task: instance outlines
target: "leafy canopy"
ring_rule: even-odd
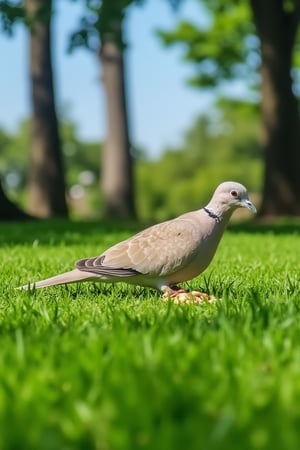
[[[195,22],[180,21],[174,30],[166,31],[159,30],[159,35],[165,45],[182,44],[184,49],[184,59],[194,64],[196,74],[189,80],[192,85],[212,88],[225,80],[237,79],[243,77],[250,86],[253,80],[253,71],[257,69],[260,60],[259,55],[259,42],[255,34],[255,28],[251,18],[251,12],[249,3],[242,0],[238,0],[234,2],[223,0],[199,1],[205,9],[206,20],[204,25],[200,25]]]
[[[0,0],[0,31],[3,31],[8,34],[12,36],[14,24],[20,21],[24,18],[24,5],[23,7],[24,2],[20,0],[19,1],[5,0]]]
[[[83,16],[81,17],[79,27],[70,35],[69,50],[71,51],[79,47],[84,47],[97,52],[100,42],[111,41],[117,44],[119,48],[124,49],[125,45],[122,29],[122,24],[127,10],[130,5],[143,3],[143,0],[83,0],[85,7]]]
[[[79,47],[84,47],[94,51],[98,51],[100,43],[111,41],[115,43],[120,49],[124,50],[126,46],[126,40],[122,31],[122,25],[126,16],[129,7],[134,6],[142,6],[146,0],[73,0],[74,2],[78,1],[83,3],[84,7],[84,13],[80,20],[78,28],[71,34],[69,45],[69,52]],[[166,0],[174,10],[179,7],[183,0]]]

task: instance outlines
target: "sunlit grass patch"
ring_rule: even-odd
[[[27,292],[15,291],[14,286],[71,269],[75,260],[81,257],[95,255],[116,242],[130,235],[132,231],[93,224],[46,223],[21,225],[1,226],[0,343],[0,447],[4,449],[15,448],[64,449],[203,449],[297,449],[299,440],[300,400],[300,238],[288,229],[282,231],[235,228],[226,233],[214,261],[203,275],[184,285],[195,290],[201,288],[217,297],[217,302],[198,307],[191,305],[180,306],[162,302],[159,293],[150,289],[119,284],[77,284]]]

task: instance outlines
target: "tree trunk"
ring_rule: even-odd
[[[299,19],[299,0],[293,12],[286,12],[283,7],[284,2],[277,0],[251,0],[251,5],[258,34],[260,39],[262,61],[261,65],[262,99],[262,145],[264,153],[265,166],[263,196],[260,212],[260,216],[300,215],[300,178],[299,174],[300,168],[300,125],[297,101],[292,88],[291,68],[293,51]]]
[[[41,217],[67,216],[67,207],[65,193],[65,183],[57,116],[56,114],[51,55],[51,22],[52,0],[26,0],[26,13],[30,21],[30,76],[33,108],[32,119],[31,164],[29,186],[29,211]]]
[[[128,116],[127,116],[123,53],[116,43],[108,40],[103,42],[100,51],[100,60],[102,68],[102,76],[104,88],[106,96],[107,120],[107,137],[103,148],[102,161],[102,189],[104,197],[104,212],[106,216],[116,217],[131,218],[135,218],[134,193],[133,166],[133,159],[130,151],[131,149],[128,127]]]
[[[4,191],[1,182],[0,183],[0,202],[1,206],[0,211],[0,221],[7,221],[14,220],[18,221],[31,219],[32,217],[28,215],[14,204],[11,200],[9,200]]]

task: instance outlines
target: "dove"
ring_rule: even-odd
[[[75,264],[75,269],[37,282],[21,286],[17,289],[43,288],[50,286],[87,281],[98,282],[125,282],[130,284],[154,288],[163,292],[163,299],[169,298],[175,301],[188,291],[179,288],[177,284],[191,280],[203,272],[208,266],[212,260],[231,216],[237,208],[244,207],[255,213],[257,209],[249,199],[247,190],[242,184],[230,181],[221,183],[216,189],[211,199],[207,205],[197,210],[185,213],[176,218],[159,223],[149,227],[129,238],[114,245],[98,256],[80,259]],[[200,293],[195,292],[196,296],[202,301]]]

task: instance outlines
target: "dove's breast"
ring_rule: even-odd
[[[194,254],[194,256],[188,264],[180,269],[176,272],[170,275],[169,279],[171,283],[179,283],[184,281],[188,281],[194,278],[203,272],[208,266],[212,260],[214,256],[224,231],[225,227],[221,224],[216,224],[216,226],[212,229],[210,233],[206,234],[201,234],[199,241],[198,246]]]

